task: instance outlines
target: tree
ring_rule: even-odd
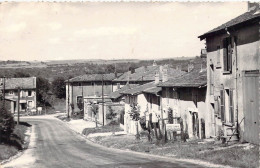
[[[9,139],[11,134],[12,134],[14,127],[15,123],[14,125],[14,120],[12,116],[7,110],[6,106],[4,106],[3,98],[1,98],[0,103],[0,142],[4,142],[2,141],[8,142]]]
[[[37,102],[37,106],[47,106],[51,107],[53,102],[50,100],[53,100],[51,96],[50,92],[49,92],[51,87],[49,81],[46,79],[42,77],[37,77],[36,82]]]
[[[27,73],[21,71],[17,71],[19,72],[15,72],[14,76],[15,78],[19,78],[30,77],[30,75],[31,74]]]
[[[108,105],[108,113],[106,115],[106,119],[110,119],[112,121],[109,123],[112,123],[112,130],[113,130],[112,134],[114,135],[115,134],[114,125],[116,124],[113,123],[115,118],[117,117],[117,113],[115,113],[115,112],[110,105],[109,107]]]
[[[138,122],[140,119],[140,107],[141,106],[137,105],[137,103],[132,103],[134,104],[130,105],[131,110],[130,110],[129,114],[132,120],[135,121],[136,121],[136,139],[138,139],[139,141],[140,137],[138,126]]]
[[[83,98],[82,97],[78,97],[77,106],[80,110],[80,112],[83,112],[84,106]]]
[[[51,86],[52,88],[52,90],[55,96],[60,99],[65,98],[66,98],[66,88],[65,81],[64,77],[56,77],[53,81]]]
[[[97,104],[93,103],[91,105],[91,110],[94,115],[95,115],[95,119],[96,127],[98,127],[97,122],[97,114],[99,110],[99,106]]]

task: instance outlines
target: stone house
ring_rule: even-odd
[[[161,95],[162,118],[166,119],[166,125],[168,122],[168,116],[169,108],[172,112],[173,117],[180,117],[183,121],[183,130],[189,134],[189,138],[203,138],[210,137],[210,133],[208,130],[211,126],[211,125],[207,111],[206,105],[207,77],[207,70],[194,69],[189,72],[177,78],[161,83],[157,86],[162,88]],[[178,122],[173,124],[179,124]]]
[[[208,72],[207,79],[208,85],[207,98],[208,96],[207,105],[208,111],[211,115],[211,120],[213,124],[210,131],[215,136],[221,135],[225,140],[238,140],[245,141],[257,144],[259,143],[259,67],[260,63],[259,54],[259,30],[260,16],[259,3],[249,3],[249,10],[245,13],[210,31],[200,36],[199,35],[200,40],[206,40],[207,58],[207,68]]]
[[[163,66],[158,67],[158,71],[154,73],[153,77],[153,81],[148,83],[143,84],[121,92],[120,93],[125,96],[125,115],[124,119],[125,123],[124,125],[124,129],[127,133],[136,134],[136,126],[135,122],[131,120],[129,113],[131,109],[131,105],[133,104],[137,104],[139,106],[140,110],[140,116],[147,116],[152,113],[154,116],[158,116],[159,117],[161,113],[161,99],[159,93],[162,90],[156,86],[161,82],[167,81],[168,79],[172,79],[182,75],[186,73],[186,72],[169,68],[168,66],[163,67]],[[142,128],[140,127],[139,131]]]
[[[11,107],[10,108],[11,113],[15,113],[18,111],[18,107],[22,113],[28,112],[32,110],[36,111],[36,102],[37,104],[36,95],[36,77],[28,77],[24,78],[3,78],[0,80],[2,84],[1,86],[0,84],[0,88],[2,91],[5,84],[5,99],[10,102]],[[20,100],[18,103],[18,96]]]
[[[66,81],[66,111],[69,116],[71,116],[71,114],[74,110],[75,112],[80,111],[80,110],[77,105],[79,101],[83,101],[84,97],[94,97],[98,99],[99,97],[101,100],[102,94],[102,86],[103,88],[103,93],[104,97],[106,97],[111,93],[113,92],[113,83],[112,81],[117,77],[115,73],[111,73],[109,74],[86,74],[81,76],[75,77]]]

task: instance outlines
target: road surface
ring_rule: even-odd
[[[56,119],[46,118],[32,118],[22,119],[32,124],[32,134],[30,139],[31,141],[28,149],[24,153],[24,154],[5,165],[2,166],[7,167],[14,167],[21,168],[19,167],[34,168],[93,168],[97,167],[112,168],[177,168],[186,168],[201,167],[203,166],[185,162],[181,162],[173,159],[169,159],[156,156],[151,156],[144,154],[107,148],[95,144],[85,139],[85,138],[68,128],[66,124]]]

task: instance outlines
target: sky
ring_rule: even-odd
[[[247,11],[247,2],[188,2],[184,3],[176,2],[155,2],[151,3],[145,2],[71,2],[54,3],[50,2],[5,2],[0,4],[0,60],[10,60],[31,61],[83,59],[153,59],[170,58],[186,56],[195,56],[200,54],[200,50],[205,47],[205,41],[200,41],[199,36],[214,28]]]

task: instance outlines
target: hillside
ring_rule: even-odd
[[[128,71],[128,69],[133,68],[139,68],[137,67],[152,65],[154,61],[152,60],[137,60],[129,59],[127,60],[72,60],[50,61],[41,62],[39,61],[28,62],[22,61],[0,61],[0,76],[12,77],[16,77],[18,72],[18,75],[33,76],[40,76],[45,78],[51,81],[55,78],[61,76],[67,79],[73,77],[85,74],[104,73],[111,73],[116,72],[120,73]],[[159,65],[169,64],[171,67],[182,70],[187,71],[188,67],[188,64],[192,64],[195,66],[201,67],[201,65],[206,66],[206,60],[199,57],[192,57],[194,58],[180,59],[160,59],[155,62]]]

